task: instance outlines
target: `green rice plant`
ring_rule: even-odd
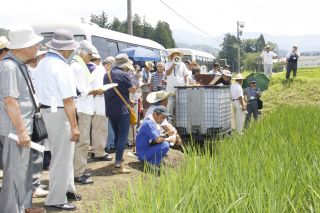
[[[215,149],[208,149],[201,155],[195,151],[189,150],[186,161],[183,165],[175,169],[167,169],[165,173],[159,177],[143,175],[135,184],[130,186],[126,194],[122,196],[116,193],[113,204],[108,208],[113,212],[316,212],[320,211],[320,165],[320,157],[319,136],[320,118],[319,107],[311,106],[296,107],[288,106],[282,106],[260,122],[249,127],[244,136],[234,136],[216,144]]]

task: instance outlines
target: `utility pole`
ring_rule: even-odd
[[[238,58],[237,63],[238,69],[238,73],[240,73],[240,51],[241,43],[240,36],[242,36],[242,34],[244,26],[244,22],[241,22],[237,21],[237,32],[238,48]]]
[[[133,35],[132,19],[132,7],[131,0],[127,0],[127,18],[128,30],[128,34]]]

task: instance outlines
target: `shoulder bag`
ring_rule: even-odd
[[[35,91],[30,77],[28,73],[24,73],[22,65],[18,64],[13,58],[9,58],[9,57],[5,59],[9,59],[13,61],[18,65],[21,72],[27,84],[31,97],[33,104],[35,108],[35,113],[33,119],[33,132],[31,137],[31,141],[36,142],[40,142],[49,137],[45,126],[45,123],[42,116],[40,112],[40,108],[36,102],[35,97]],[[28,71],[27,67],[25,67],[27,72],[29,72]]]
[[[134,110],[133,109],[124,98],[116,87],[113,88],[117,94],[124,103],[128,109],[130,116],[130,124],[132,125],[136,125],[137,123],[137,116]],[[111,71],[107,72],[108,77],[110,81],[110,83],[113,83],[111,76]]]

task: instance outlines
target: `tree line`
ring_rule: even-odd
[[[158,42],[166,48],[175,48],[176,46],[175,42],[172,35],[172,32],[168,23],[164,21],[158,21],[156,26],[154,27],[146,21],[145,17],[142,19],[138,14],[134,14],[132,18],[133,31],[133,35],[136,36],[152,40]],[[100,27],[124,33],[128,33],[128,24],[127,20],[122,21],[115,17],[110,21],[107,14],[102,10],[102,13],[97,15],[93,14],[90,15],[90,22],[97,24]]]

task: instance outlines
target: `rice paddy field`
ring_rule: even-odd
[[[319,104],[320,96],[320,69],[299,69],[297,79],[286,81],[283,73],[274,75],[270,84],[269,90],[263,94],[264,106],[263,115],[259,122],[255,123],[248,128],[243,136],[235,135],[218,142],[210,142],[211,149],[207,147],[205,153],[190,149],[186,155],[186,160],[180,167],[173,169],[164,169],[160,177],[143,175],[134,183],[130,185],[126,193],[119,194],[115,192],[113,202],[105,205],[104,212],[320,212],[320,108]]]

